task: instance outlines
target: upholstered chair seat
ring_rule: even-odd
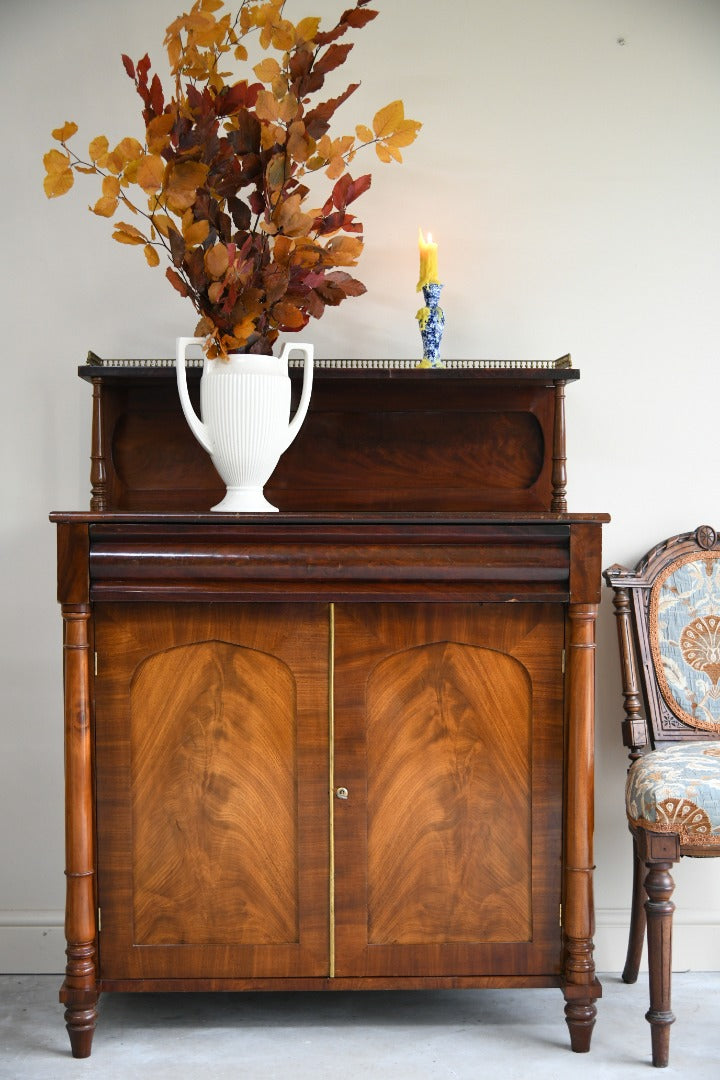
[[[630,825],[657,832],[675,833],[679,835],[681,848],[706,846],[710,855],[720,851],[720,739],[698,743],[671,745],[648,753],[633,764],[628,773],[626,788],[626,809]]]

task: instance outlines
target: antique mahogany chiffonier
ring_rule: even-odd
[[[567,358],[548,364],[450,363],[440,372],[394,362],[318,363],[308,419],[265,490],[279,514],[237,515],[209,512],[224,490],[208,458],[190,434],[178,404],[172,364],[96,362],[79,369],[93,387],[92,500],[89,512],[57,513],[59,596],[64,622],[68,964],[61,993],[74,1056],[89,1055],[100,992],[560,987],[573,1050],[588,1051],[600,988],[594,972],[592,895],[594,626],[600,590],[602,514],[567,513],[564,414],[565,386],[579,377]],[[197,394],[199,369],[189,377]]]

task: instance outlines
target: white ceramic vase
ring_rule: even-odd
[[[202,338],[178,338],[176,352],[177,385],[183,412],[194,435],[211,457],[214,465],[227,487],[226,496],[211,510],[221,512],[270,512],[278,510],[264,496],[263,489],[274,470],[280,457],[296,436],[306,416],[311,394],[313,373],[313,345],[288,343],[280,357],[232,353],[227,361],[205,359],[200,384],[200,407],[202,419],[195,413],[188,394],[186,372],[186,352],[190,346],[205,344]],[[288,356],[294,349],[304,355],[303,383],[300,401],[294,417],[290,420],[291,383],[288,373]]]

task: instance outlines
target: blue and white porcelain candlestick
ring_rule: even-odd
[[[424,368],[440,368],[444,366],[440,357],[440,348],[445,322],[445,314],[438,304],[443,285],[439,283],[429,283],[422,287],[423,294],[425,301],[425,306],[420,308],[416,316],[419,325],[423,346],[423,358],[417,367]]]

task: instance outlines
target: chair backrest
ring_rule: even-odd
[[[693,532],[671,537],[649,551],[632,571],[616,564],[604,572],[605,581],[613,588],[621,657],[625,714],[623,738],[633,760],[647,748],[688,739],[720,738],[720,538],[711,526],[702,526]]]

